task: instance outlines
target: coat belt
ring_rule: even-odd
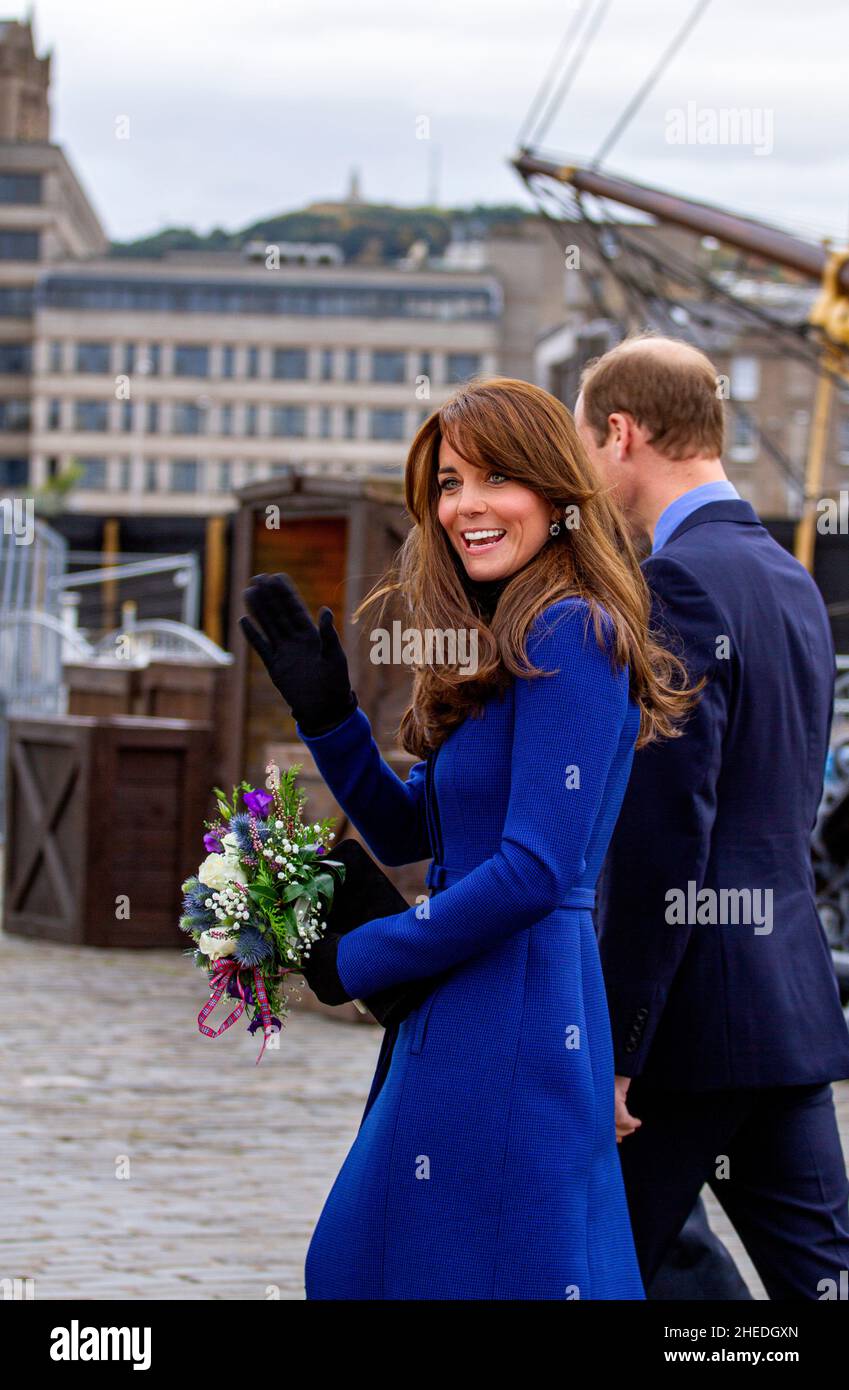
[[[433,861],[428,869],[425,881],[427,886],[435,893],[467,877],[472,870],[453,868]],[[593,909],[596,902],[596,890],[592,888],[573,887],[557,907]]]

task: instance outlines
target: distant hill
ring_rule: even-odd
[[[237,251],[248,241],[260,239],[272,244],[283,242],[331,242],[341,247],[346,262],[364,265],[390,263],[407,254],[414,241],[424,241],[432,255],[441,255],[455,234],[474,238],[495,230],[504,235],[518,230],[520,224],[536,215],[528,208],[516,205],[476,205],[466,208],[401,207],[377,204],[320,202],[311,204],[303,210],[270,215],[232,233],[217,227],[204,237],[188,227],[168,227],[155,235],[128,242],[111,242],[110,255],[117,258],[156,258],[173,251]]]

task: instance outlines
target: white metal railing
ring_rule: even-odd
[[[130,580],[140,580],[156,574],[172,574],[175,588],[182,591],[180,599],[180,616],[187,627],[196,628],[200,614],[200,569],[198,556],[192,553],[138,558],[127,563],[119,562],[68,572],[62,577],[61,586],[68,593],[100,586],[106,583],[118,583]],[[75,558],[72,551],[70,559]]]
[[[164,619],[135,621],[132,612],[125,612],[125,621],[122,627],[101,637],[92,649],[94,658],[113,657],[119,649],[126,659],[138,664],[145,664],[152,660],[178,660],[182,662],[200,661],[217,665],[230,665],[234,659],[232,654],[225,651],[203,633],[182,623]]]

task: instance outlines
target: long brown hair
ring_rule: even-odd
[[[371,604],[382,598],[381,617],[392,593],[402,595],[411,627],[418,631],[478,629],[477,671],[469,675],[461,667],[423,663],[415,668],[412,699],[400,722],[399,735],[403,748],[420,758],[441,745],[450,731],[467,717],[481,714],[483,701],[505,690],[512,678],[548,674],[529,664],[525,639],[537,616],[553,602],[573,595],[588,601],[597,641],[604,651],[602,604],[612,620],[611,659],[616,670],[628,663],[631,694],[641,712],[637,748],[659,737],[678,737],[678,725],[705,682],[690,689],[685,665],[649,632],[650,597],[624,517],[599,480],[566,407],[547,391],[521,380],[496,376],[463,385],[421,425],[411,444],[405,468],[405,501],[413,522],[390,571],[361,602],[352,617],[355,622]],[[438,518],[437,458],[443,437],[469,463],[493,468],[536,492],[559,511],[576,507],[578,524],[549,539],[532,559],[506,581],[490,624],[464,586],[465,571]]]

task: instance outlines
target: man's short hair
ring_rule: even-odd
[[[651,446],[659,453],[673,460],[696,456],[721,456],[724,443],[724,411],[715,367],[704,353],[688,344],[646,334],[629,338],[585,366],[581,380],[584,416],[599,445],[604,444],[609,434],[608,417],[614,413],[627,413],[648,433]]]

